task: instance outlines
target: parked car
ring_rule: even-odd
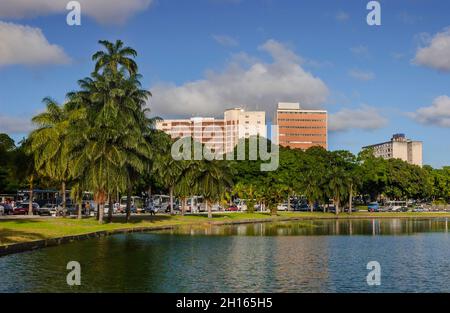
[[[171,212],[171,208],[170,204],[168,205],[167,206],[165,210],[165,213],[169,213]],[[174,208],[173,210],[174,212],[179,211],[180,211],[180,209],[178,205],[176,204],[174,204]]]
[[[373,202],[369,203],[368,207],[368,211],[371,212],[378,212],[380,211],[380,207],[378,203],[379,202]]]
[[[287,203],[285,203],[278,205],[277,208],[278,211],[286,211],[288,210],[288,206]]]
[[[52,216],[51,208],[45,207],[38,207],[37,210],[37,214],[41,216],[45,215],[48,216]]]
[[[309,208],[308,204],[304,203],[297,203],[296,205],[295,203],[294,209],[293,207],[294,211],[301,211],[305,212],[310,211],[310,206]]]
[[[24,202],[17,205],[13,210],[13,214],[16,215],[27,215],[29,210],[29,203]],[[33,215],[38,215],[38,210],[39,206],[37,203],[33,202],[32,205],[32,209]]]
[[[225,210],[228,211],[237,212],[239,210],[237,206],[236,205],[232,205],[230,206]]]
[[[399,211],[400,212],[408,212],[409,210],[409,208],[408,207],[404,207],[404,206],[400,208]]]
[[[159,208],[156,207],[152,205],[149,205],[144,208],[143,209],[143,213],[146,213],[154,215],[158,213],[159,212]]]
[[[414,212],[425,212],[425,209],[422,207],[416,207],[411,211]]]
[[[6,203],[0,203],[0,206],[4,207],[3,208],[3,213],[4,215],[8,215],[13,214],[13,208],[10,204]]]

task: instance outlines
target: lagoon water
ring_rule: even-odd
[[[169,231],[120,235],[71,243],[66,245],[2,257],[0,259],[0,292],[264,292],[450,292],[450,238],[447,219],[366,219],[362,220],[324,220],[220,226],[210,226],[184,227]],[[66,266],[69,261],[78,261],[81,265],[81,286],[69,287],[66,283]],[[366,268],[369,261],[378,261],[381,266],[381,286],[367,286],[366,277],[369,272]]]

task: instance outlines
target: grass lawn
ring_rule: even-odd
[[[107,224],[100,224],[93,218],[88,218],[80,220],[72,218],[58,218],[28,219],[24,218],[12,220],[10,219],[0,220],[0,245],[5,245],[22,242],[60,237],[72,235],[78,235],[101,231],[105,231],[119,229],[128,229],[144,227],[156,227],[189,224],[199,224],[212,222],[234,221],[258,219],[265,219],[274,218],[270,214],[262,213],[215,213],[213,219],[209,220],[206,215],[168,216],[169,215],[147,216],[133,216],[130,223],[125,223],[124,217],[115,217],[113,223]],[[413,218],[417,217],[421,218],[450,217],[450,213],[378,213],[359,212],[350,214],[342,213],[338,218],[361,218],[392,217]],[[278,218],[288,219],[289,218],[303,218],[307,219],[336,218],[335,214],[315,212],[313,213],[303,212],[279,212]]]

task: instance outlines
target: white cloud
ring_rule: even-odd
[[[239,45],[238,41],[234,38],[230,36],[224,35],[214,35],[212,36],[215,41],[221,45],[227,47],[234,47]]]
[[[1,44],[0,49],[0,66],[19,64],[24,65],[58,64],[68,63],[70,60],[61,47],[49,43],[39,28],[35,28],[11,23],[0,22],[0,40]]]
[[[425,46],[421,47],[417,50],[416,55],[413,62],[417,64],[429,67],[442,71],[450,71],[450,28],[447,28],[442,31],[443,32],[437,33],[433,38],[426,34],[422,34],[421,37],[425,44]]]
[[[300,102],[304,108],[318,107],[327,99],[328,89],[324,82],[303,69],[301,65],[302,59],[284,45],[274,40],[270,40],[260,46],[259,50],[268,53],[272,58],[274,62],[268,63],[242,53],[237,55],[229,63],[223,72],[208,71],[204,79],[187,82],[179,87],[173,84],[158,84],[150,88],[154,96],[151,101],[152,111],[159,115],[187,115],[195,114],[221,116],[225,108],[241,106],[251,109],[258,109],[265,110],[272,116],[277,102],[284,101],[291,101]]]
[[[335,132],[339,132],[346,131],[351,129],[372,130],[378,129],[384,127],[389,121],[383,116],[382,116],[376,108],[366,105],[362,105],[361,107],[354,109],[345,108],[338,112],[329,115],[329,130]]]
[[[140,11],[147,9],[153,2],[153,0],[77,0],[81,5],[81,13],[91,17],[103,24],[118,24],[123,23],[131,16]],[[69,12],[65,8],[69,0],[18,0],[6,1],[2,0],[0,3],[0,18],[23,18],[44,15]]]
[[[25,134],[29,132],[33,129],[33,126],[30,118],[22,118],[14,116],[10,116],[2,115],[0,113],[0,133],[6,133],[11,135],[16,134]]]
[[[415,112],[410,114],[410,116],[420,123],[429,125],[433,126],[437,126],[441,127],[450,128],[450,97],[448,96],[444,95],[436,98],[433,102],[431,106],[424,107],[420,108]]]
[[[353,78],[358,80],[365,81],[373,80],[375,78],[375,74],[373,72],[360,70],[356,69],[351,69],[348,74]]]

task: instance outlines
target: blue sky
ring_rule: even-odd
[[[450,36],[448,15],[450,3],[444,0],[413,0],[381,1],[382,26],[370,26],[366,23],[367,1],[323,0],[309,1],[287,0],[138,0],[122,1],[90,0],[92,4],[82,3],[82,26],[67,26],[65,0],[50,1],[46,0],[7,0],[0,4],[0,54],[0,131],[10,132],[17,140],[30,129],[30,116],[43,110],[42,97],[49,96],[63,102],[66,92],[76,89],[77,80],[90,74],[93,65],[89,58],[98,48],[98,39],[121,39],[138,51],[138,61],[145,85],[155,94],[149,105],[155,114],[164,117],[204,115],[220,117],[223,109],[236,106],[265,110],[272,117],[277,101],[297,101],[307,108],[326,108],[330,113],[330,149],[347,149],[357,153],[362,146],[388,140],[393,133],[401,132],[413,139],[424,141],[424,162],[437,167],[450,164],[450,89]],[[102,9],[102,3],[108,3],[107,9]]]

